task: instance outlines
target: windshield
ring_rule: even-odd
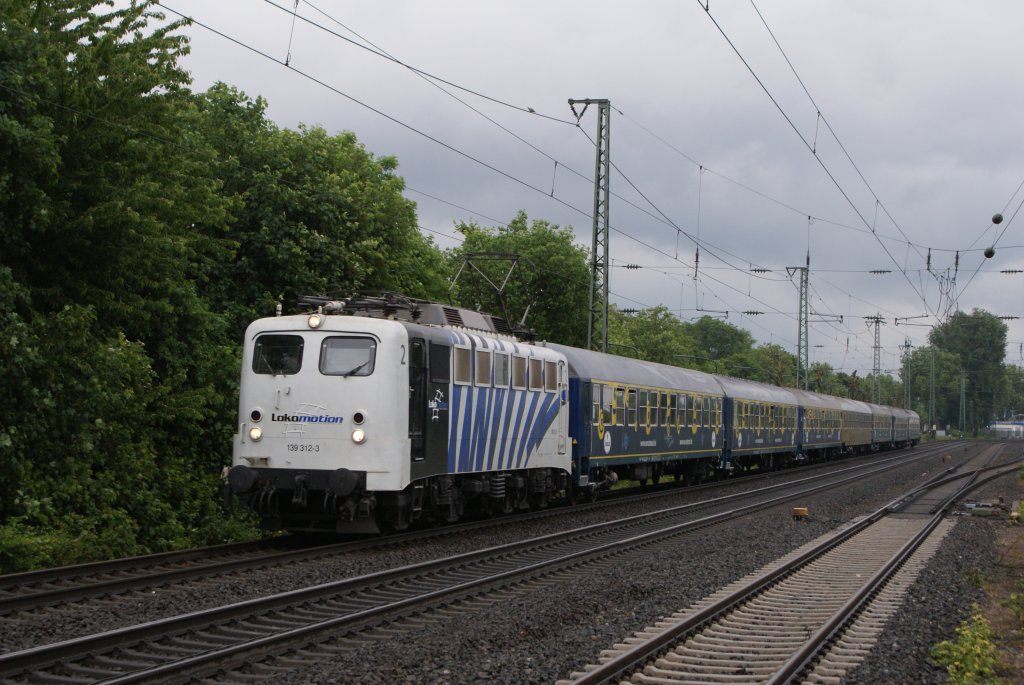
[[[373,373],[375,361],[376,341],[370,338],[332,337],[324,340],[321,348],[320,363],[320,371],[327,375],[354,376],[367,376]]]
[[[301,367],[304,342],[302,336],[292,335],[263,335],[256,338],[252,367],[254,372],[258,374],[284,375],[297,373]]]

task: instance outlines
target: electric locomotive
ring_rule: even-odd
[[[369,532],[404,529],[416,520],[456,521],[467,508],[487,512],[542,506],[571,484],[567,424],[567,370],[564,355],[547,348],[518,341],[503,320],[469,310],[391,296],[344,301],[303,298],[314,310],[304,314],[259,319],[246,329],[240,390],[239,423],[233,446],[233,466],[226,475],[229,488],[259,513],[265,526],[300,531]]]

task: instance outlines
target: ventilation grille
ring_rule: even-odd
[[[446,324],[454,326],[465,326],[463,319],[459,310],[451,307],[443,307]]]
[[[505,319],[493,316],[489,316],[490,321],[495,331],[502,334],[513,335],[513,331]]]

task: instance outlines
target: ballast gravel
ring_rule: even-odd
[[[289,659],[293,670],[274,674],[274,683],[327,683],[550,684],[597,660],[600,651],[848,521],[877,508],[950,466],[940,456],[835,492],[822,493],[661,546],[529,586],[526,591],[510,591],[497,602],[451,607],[444,616],[429,617],[420,628],[393,626],[394,630],[354,650],[330,657]],[[256,597],[461,553],[642,512],[626,505],[611,512],[583,512],[535,523],[510,523],[489,531],[398,549],[286,566],[111,599],[106,607],[67,606],[0,620],[0,649],[8,652]],[[996,521],[965,517],[951,532],[867,662],[847,677],[849,683],[940,683],[946,677],[927,660],[931,645],[950,636],[980,595],[971,582],[991,571],[994,561],[990,543]],[[1016,485],[1007,477],[984,492],[1010,492]],[[808,506],[810,517],[794,521],[791,507]],[[752,485],[737,482],[728,489],[749,489]],[[696,497],[683,491],[679,502]]]

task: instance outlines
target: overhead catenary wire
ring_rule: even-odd
[[[399,60],[392,55],[312,3],[306,0],[306,4],[329,20],[365,41],[371,47],[366,47],[300,15],[302,20],[334,36],[367,50],[380,57],[405,67],[431,83],[440,82],[476,96],[504,105],[513,109],[535,113],[531,107],[518,106],[457,84],[419,69]],[[441,88],[441,90],[493,124],[541,154],[553,162],[555,173],[560,163],[575,175],[583,179],[588,178],[577,170],[573,169],[486,115],[453,94]],[[616,166],[616,169],[658,214],[662,220],[689,238],[699,247],[701,242],[699,234],[695,237],[682,230],[670,219],[629,179]],[[611,195],[653,218],[657,217],[638,205],[615,193]],[[270,0],[264,0],[265,3],[285,12],[290,11]],[[718,246],[711,245],[715,250],[723,252],[736,259],[742,259]],[[545,117],[563,123],[574,123],[552,117]],[[554,182],[548,195],[554,198]],[[729,263],[716,255],[723,263]],[[734,265],[729,265],[733,268],[739,268]]]
[[[811,154],[853,211],[867,227],[871,226],[864,215],[820,156],[792,120],[789,115],[764,83],[750,64],[711,13],[709,8],[697,0],[707,16],[779,112]],[[906,273],[901,270],[907,282],[921,299],[926,308],[931,309],[922,291],[918,289]],[[899,264],[886,245],[871,231],[873,235],[886,254],[899,270]]]
[[[541,189],[533,184],[529,184],[524,182],[520,179],[506,173],[502,174],[508,176],[517,182],[521,182],[535,192],[542,193],[546,196],[551,197],[549,198],[554,199],[564,205],[583,216],[589,216],[589,213],[582,210],[577,207],[573,207],[560,198],[558,198],[556,193],[551,190],[546,189]],[[498,169],[495,165],[488,165],[484,163],[489,168],[498,172],[500,174],[503,170]],[[738,271],[742,270],[743,271],[747,271],[747,269],[742,269],[733,265],[729,267]],[[552,158],[557,170],[557,166],[560,162]],[[617,229],[614,229],[618,232],[620,232],[624,235],[629,235],[624,232]],[[723,259],[721,263],[729,264],[728,260]],[[479,161],[477,162],[483,161],[473,157],[474,161]],[[822,221],[826,222],[830,221],[826,219],[822,219]],[[711,265],[708,265],[708,268],[712,268]],[[462,154],[462,151],[457,151],[461,154]],[[734,254],[730,256],[736,257]],[[667,219],[667,217],[664,218]],[[645,198],[646,200],[646,195]],[[652,205],[653,207],[653,202]],[[743,260],[746,261],[748,260]],[[621,170],[620,171],[621,174]]]
[[[364,49],[382,58],[393,62],[406,68],[435,85],[435,81],[448,85],[468,93],[519,111],[535,113],[532,108],[512,104],[474,90],[458,85],[451,81],[406,64],[333,17],[306,0],[306,4],[333,22],[365,41],[370,47],[364,46],[319,24],[299,15],[300,19],[329,34]],[[437,86],[448,95],[491,123],[553,162],[556,173],[559,164],[581,179],[590,180],[587,176],[554,157],[448,91]],[[651,217],[676,229],[677,233],[682,233],[694,241],[693,236],[681,229],[668,217],[630,180],[617,167],[616,169],[658,214],[653,213],[617,193],[611,192],[612,196]],[[270,0],[264,0],[265,3],[285,12],[290,11]],[[560,123],[569,123],[579,128],[578,123],[546,116]],[[716,250],[724,252],[735,259],[741,259],[717,246],[709,245]],[[554,182],[548,195],[554,199]],[[592,145],[596,143],[584,132],[583,132]],[[729,263],[716,256],[723,263]],[[699,237],[694,243],[700,244]]]
[[[196,25],[262,57],[278,64],[322,87],[336,93],[358,105],[367,109],[437,144],[538,193],[549,196],[547,192],[464,151],[422,131],[322,81],[293,66],[287,66],[279,59],[244,42],[174,9],[165,3],[159,2],[161,6],[180,17],[190,21]],[[614,231],[648,248],[670,257],[667,253],[615,227],[609,227]],[[556,196],[552,199],[566,207],[586,217],[590,217],[589,213]],[[731,289],[736,290],[733,286],[718,279],[711,279]],[[758,304],[775,309],[765,302],[755,299]]]

